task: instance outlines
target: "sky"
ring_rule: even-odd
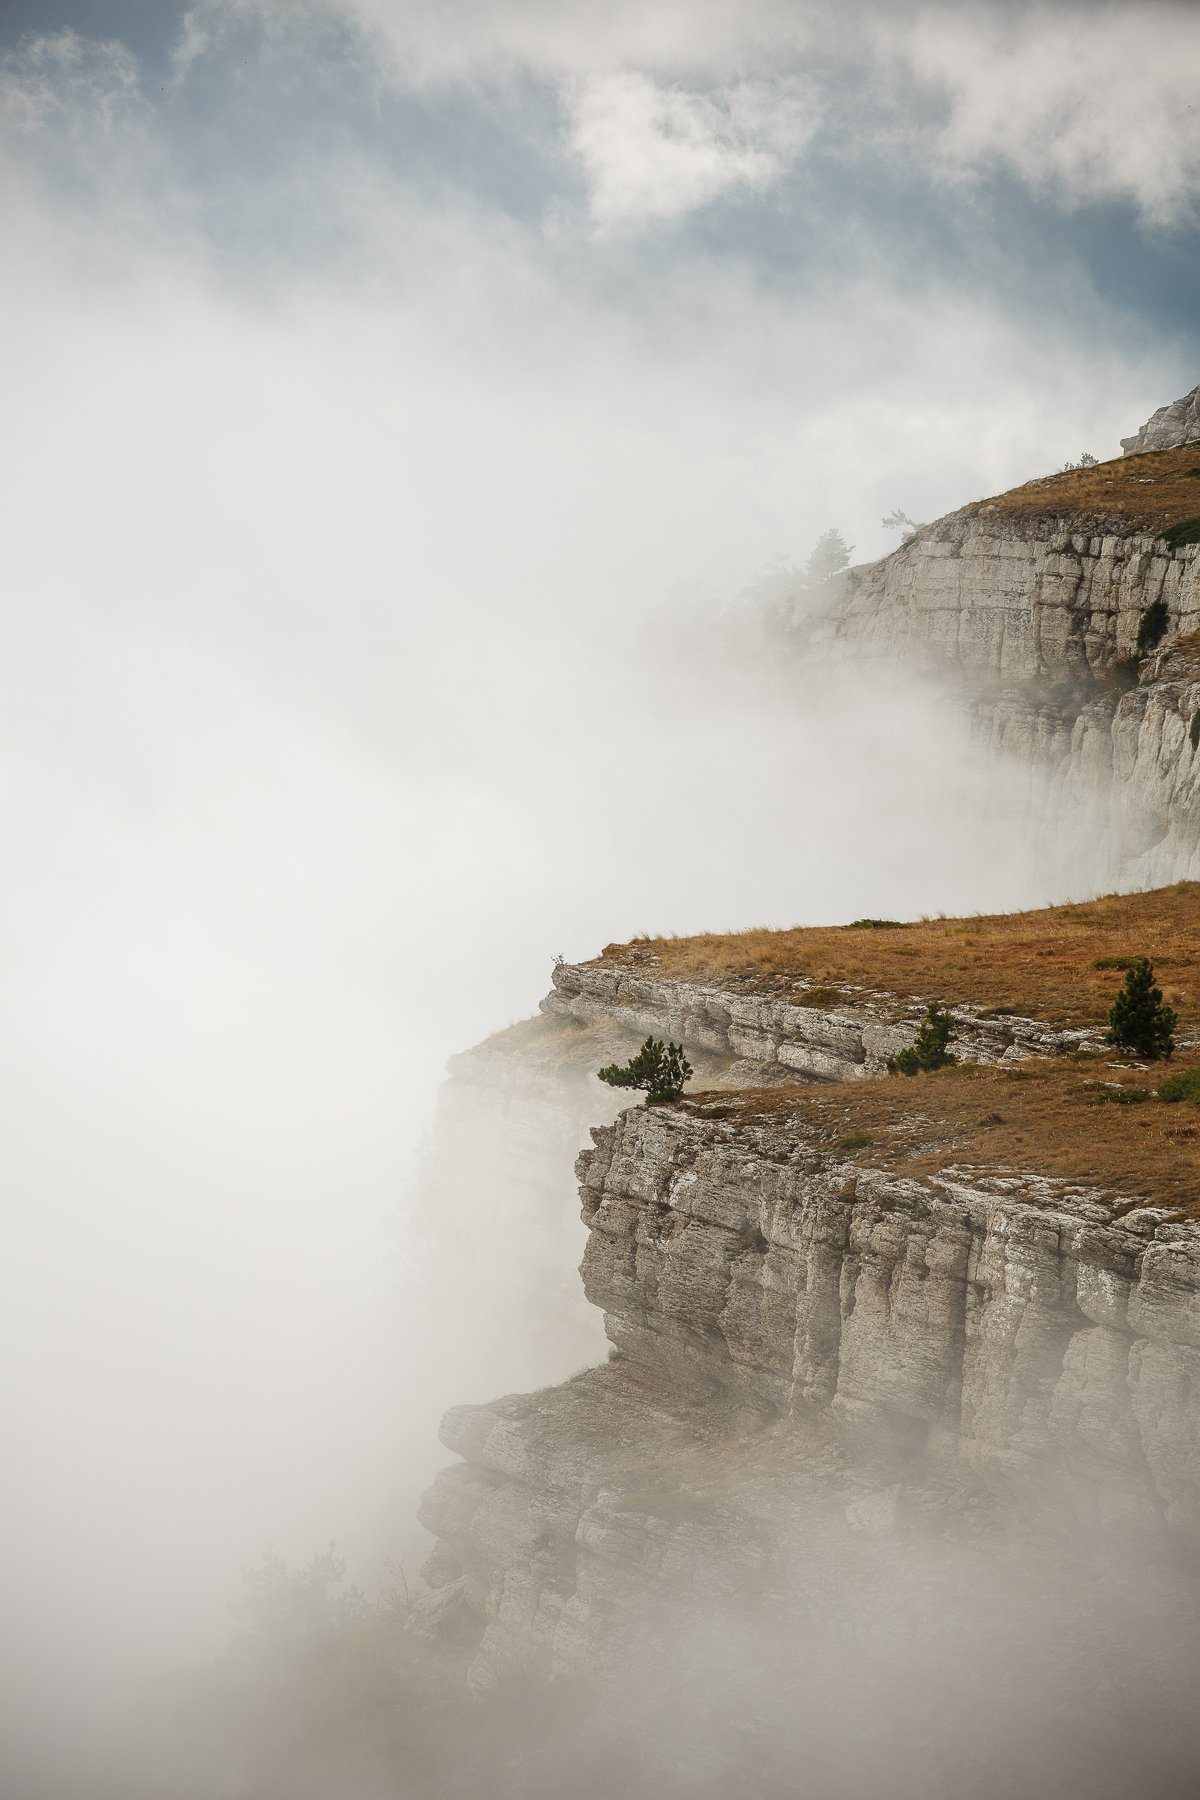
[[[0,212],[5,240],[0,814],[9,871],[3,887],[6,1263],[0,1302],[11,1566],[2,1577],[27,1674],[72,1653],[79,1693],[114,1656],[107,1621],[131,1618],[124,1659],[143,1672],[223,1616],[232,1571],[270,1537],[293,1556],[376,1523],[396,1472],[397,1377],[382,1348],[405,1196],[447,1055],[535,1008],[555,953],[584,957],[628,934],[1001,905],[1052,897],[1053,880],[987,815],[914,698],[817,700],[727,655],[739,597],[774,558],[798,562],[832,525],[865,561],[892,548],[885,513],[926,519],[1118,442],[1200,378],[1198,11],[1188,4],[818,6],[770,0],[640,0],[640,4],[385,0],[6,0],[0,8]]]

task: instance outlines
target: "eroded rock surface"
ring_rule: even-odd
[[[1132,438],[1121,439],[1122,451],[1127,455],[1172,448],[1193,442],[1200,442],[1200,385],[1187,395],[1157,410]]]
[[[816,1079],[855,1079],[884,1072],[887,1060],[912,1042],[927,1003],[919,997],[846,990],[846,999],[835,1006],[805,1004],[802,987],[794,1000],[664,977],[613,964],[561,964],[554,972],[552,992],[541,1003],[543,1012],[584,1022],[619,1019],[635,1034],[658,1034],[681,1042],[689,1050],[734,1059],[730,1075],[733,1085],[786,1079],[797,1074]],[[969,1060],[990,1064],[1035,1055],[1063,1055],[1099,1040],[1093,1031],[1060,1029],[1039,1021],[968,1006],[953,1007],[956,1049]]]
[[[484,1627],[472,1679],[485,1684],[512,1669],[605,1676],[660,1619],[728,1582],[746,1596],[776,1591],[780,1547],[800,1511],[810,1533],[831,1509],[863,1529],[889,1534],[906,1508],[983,1494],[996,1501],[1052,1491],[1056,1504],[1133,1520],[1200,1546],[1200,1229],[1145,1208],[1125,1213],[1096,1194],[1035,1177],[973,1178],[967,1170],[920,1182],[838,1162],[777,1121],[731,1122],[683,1108],[628,1110],[579,1159],[588,1242],[582,1270],[587,1297],[603,1309],[613,1360],[555,1390],[452,1411],[442,1435],[465,1462],[441,1474],[422,1515],[442,1543],[433,1573],[461,1582]]]
[[[973,684],[998,680],[1010,683],[1104,677],[1134,655],[1141,620],[1148,607],[1161,600],[1167,608],[1169,631],[1186,633],[1200,627],[1200,545],[1170,549],[1160,538],[1119,530],[1118,522],[1077,517],[1015,516],[985,505],[968,507],[925,528],[883,561],[853,572],[840,603],[811,633],[813,653],[840,659],[903,657],[919,666],[938,671],[955,670]]]
[[[1194,658],[1173,656],[1173,646],[1200,628],[1200,544],[1176,547],[1110,520],[1005,514],[998,506],[969,507],[930,526],[882,562],[851,573],[839,603],[811,627],[804,651],[808,658],[918,671],[946,682],[968,712],[979,748],[1039,778],[1030,785],[1029,841],[1051,842],[1070,820],[1087,844],[1086,867],[1093,882],[1161,884],[1191,876],[1200,868],[1200,688]],[[1161,606],[1164,652],[1138,659],[1138,634],[1150,608]]]

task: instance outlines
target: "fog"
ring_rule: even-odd
[[[411,1211],[447,1056],[535,1009],[556,953],[583,958],[632,933],[992,909],[1087,892],[1086,834],[1046,850],[1030,841],[1025,786],[983,779],[934,695],[895,683],[808,685],[800,667],[766,651],[744,591],[774,555],[802,558],[830,524],[867,560],[893,547],[878,520],[896,504],[923,518],[1114,442],[1180,387],[1183,329],[1141,330],[1072,265],[1055,274],[1040,326],[986,284],[906,271],[867,233],[789,276],[703,234],[663,250],[637,233],[769,180],[754,93],[736,116],[751,162],[659,171],[657,100],[629,87],[615,116],[608,61],[515,39],[502,52],[559,92],[565,123],[548,129],[532,100],[524,150],[570,157],[570,181],[537,208],[497,207],[418,148],[337,129],[337,106],[369,117],[396,76],[377,31],[406,10],[342,8],[338,30],[372,29],[340,63],[305,28],[219,43],[268,8],[201,6],[179,21],[175,61],[159,66],[119,15],[97,23],[68,8],[5,50],[5,336],[2,753],[6,1253],[0,1287],[5,1452],[4,1707],[14,1793],[59,1796],[126,1739],[148,1681],[221,1647],[243,1567],[268,1543],[296,1562],[334,1538],[368,1585],[387,1559],[419,1555],[414,1496],[443,1458],[431,1429],[442,1404],[569,1373],[596,1332],[575,1310],[533,1350],[488,1336],[496,1291],[522,1292],[521,1247],[459,1288],[435,1269],[425,1291],[454,1294],[454,1315],[414,1299],[437,1244],[415,1236]],[[412,84],[479,81],[424,45]],[[770,143],[782,171],[809,141],[794,109]],[[610,130],[651,148],[637,179],[613,159]],[[718,95],[700,150],[728,149],[728,104]],[[666,25],[646,63],[658,79],[679,33]],[[306,67],[327,110],[309,117]]]

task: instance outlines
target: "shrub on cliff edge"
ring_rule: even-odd
[[[886,1060],[888,1073],[911,1076],[945,1067],[956,1063],[959,1059],[947,1049],[954,1030],[953,1018],[946,1009],[935,1001],[928,1004],[925,1018],[912,1045]]]
[[[614,1087],[646,1090],[648,1102],[671,1100],[680,1096],[685,1082],[691,1078],[693,1070],[683,1053],[683,1046],[648,1037],[639,1052],[625,1065],[611,1064],[597,1071],[599,1079]]]
[[[1116,997],[1110,1011],[1107,1041],[1121,1048],[1128,1049],[1150,1059],[1170,1056],[1174,1048],[1174,1031],[1178,1017],[1173,1009],[1163,1004],[1162,990],[1155,984],[1153,966],[1147,958],[1139,957],[1129,965],[1123,989]]]

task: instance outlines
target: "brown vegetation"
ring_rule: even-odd
[[[904,1175],[935,1177],[950,1166],[990,1174],[1043,1175],[1104,1192],[1118,1213],[1134,1204],[1162,1205],[1181,1218],[1200,1219],[1200,1106],[1162,1103],[1153,1093],[1166,1070],[1082,1057],[1026,1061],[1014,1067],[962,1065],[916,1079],[885,1077],[825,1085],[797,1085],[708,1096],[696,1093],[680,1104],[702,1115],[789,1125],[798,1137],[837,1157]]]
[[[916,996],[1032,1017],[1067,1026],[1103,1025],[1124,976],[1114,964],[1143,954],[1152,960],[1168,1001],[1179,1011],[1181,1036],[1200,1035],[1200,883],[1184,883],[1147,893],[1119,895],[1026,913],[925,920],[888,930],[818,927],[637,940],[627,945],[609,945],[599,959],[661,976],[774,994],[797,1002],[811,988],[857,988],[908,998]]]
[[[996,510],[1007,514],[1054,516],[1073,513],[1092,515],[1104,520],[1115,531],[1158,531],[1200,515],[1200,445],[1194,444],[1174,449],[1121,458],[1090,467],[1066,471],[1035,480],[992,499],[975,503],[971,510]]]
[[[1200,661],[1200,630],[1169,637],[1163,644],[1161,653],[1163,657],[1162,673],[1169,678],[1191,673]]]

